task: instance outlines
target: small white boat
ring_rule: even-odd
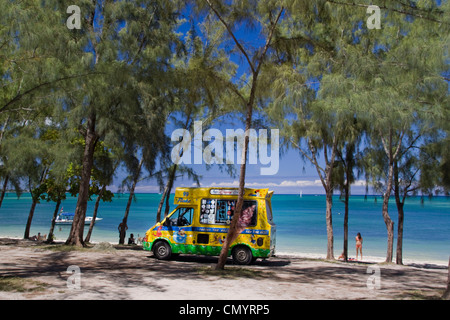
[[[60,212],[57,217],[55,221],[56,224],[63,225],[70,225],[73,223],[74,213],[64,212]],[[88,216],[86,217],[85,218],[85,224],[90,224],[93,218],[94,217]],[[103,219],[102,218],[98,218],[98,216],[95,220],[95,222],[96,222]]]

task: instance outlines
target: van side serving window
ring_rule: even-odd
[[[235,200],[209,199],[202,199],[201,204],[200,223],[205,224],[212,224],[229,225],[232,219],[234,212],[235,205],[237,201]],[[255,206],[255,210],[252,216],[249,226],[256,226],[257,220],[257,201],[251,200],[244,200],[243,206],[242,210],[245,210],[252,206]]]

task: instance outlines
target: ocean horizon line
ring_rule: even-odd
[[[287,195],[308,196],[324,196],[327,194],[323,193],[274,193],[274,195]],[[444,197],[450,198],[450,195],[439,194],[437,195],[432,195],[431,197],[428,195],[412,195],[406,197],[408,198],[426,198],[430,199],[435,198],[446,198]],[[383,197],[383,194],[362,194],[356,193],[358,194],[351,194],[350,197]],[[154,192],[134,192],[134,194],[155,194],[162,195],[162,193]],[[130,192],[119,192],[111,192],[114,194],[130,194]],[[12,194],[16,194],[16,192],[12,191],[5,192],[5,196]],[[15,196],[19,198],[23,195],[30,195],[30,192],[24,192],[19,196]],[[333,193],[333,196],[341,196],[341,193]],[[174,196],[175,192],[172,192],[170,194]],[[249,189],[258,189],[256,188],[246,188]],[[394,197],[393,193],[390,197]],[[70,196],[75,198],[78,196]],[[92,195],[93,198],[97,195]],[[238,188],[236,187],[229,187],[232,188]],[[66,195],[71,193],[67,192]]]

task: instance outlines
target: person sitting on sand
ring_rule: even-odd
[[[136,244],[135,241],[134,236],[131,232],[130,237],[128,240],[128,244],[130,245],[131,244],[135,245]]]
[[[35,235],[29,238],[29,240],[36,241],[37,241],[40,236],[40,234],[39,232],[37,236]]]

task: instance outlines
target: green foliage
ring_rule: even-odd
[[[170,141],[166,134],[168,124],[191,130],[194,120],[203,119],[205,127],[222,121],[243,122],[249,114],[252,125],[274,126],[281,129],[284,147],[298,149],[302,158],[314,164],[325,188],[330,192],[343,186],[345,176],[351,183],[362,172],[377,191],[384,192],[393,180],[404,194],[448,193],[450,182],[448,42],[450,35],[450,5],[448,1],[380,1],[382,25],[380,30],[369,30],[366,25],[368,0],[359,2],[320,0],[218,1],[214,0],[184,1],[147,0],[137,1],[78,1],[82,16],[82,29],[68,30],[65,25],[69,0],[19,1],[0,0],[0,161],[0,176],[20,191],[26,186],[37,201],[56,201],[65,197],[65,192],[75,195],[89,178],[89,198],[111,183],[117,168],[123,166],[130,174],[124,185],[155,177],[162,188],[167,176],[186,175],[197,182],[200,177],[189,167],[174,168],[170,160]],[[93,144],[88,156],[93,168],[83,178],[84,154],[88,142]],[[181,13],[191,13],[189,30],[184,34],[176,33],[176,29],[187,22]],[[105,201],[111,201],[113,194],[106,190],[101,197]],[[356,168],[351,172],[344,171],[348,165]],[[236,169],[230,166],[224,169],[232,173]]]

